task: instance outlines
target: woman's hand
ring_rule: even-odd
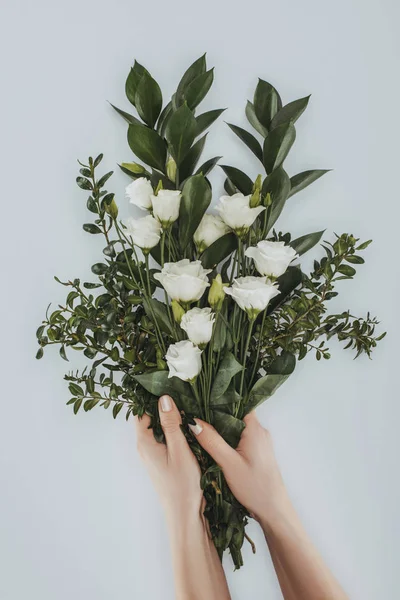
[[[162,396],[159,401],[160,420],[166,439],[166,444],[157,443],[149,426],[150,418],[146,415],[140,419],[136,419],[137,429],[137,443],[139,452],[150,474],[166,513],[171,546],[177,600],[231,600],[222,566],[214,545],[208,534],[203,514],[204,500],[200,485],[200,467],[181,430],[181,416],[173,400],[168,396]]]
[[[274,453],[270,434],[259,422],[254,411],[244,418],[246,426],[243,432],[238,446],[236,450],[229,446],[210,424],[195,418],[197,426],[190,426],[200,445],[208,452],[221,467],[229,487],[235,496],[261,524],[267,523],[288,499],[286,491]]]
[[[159,401],[160,422],[166,438],[166,444],[158,443],[154,438],[150,425],[150,417],[146,414],[140,419],[136,418],[137,430],[137,444],[138,450],[148,470],[166,513],[168,519],[186,516],[202,518],[202,510],[203,496],[200,486],[200,468],[180,428],[181,422],[181,416],[173,400],[168,396],[162,396]]]

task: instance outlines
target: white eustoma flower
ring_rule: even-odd
[[[177,377],[184,381],[193,381],[201,371],[201,350],[190,341],[188,340],[184,340],[171,345],[169,347],[165,357],[169,370],[168,378]]]
[[[277,278],[285,272],[291,262],[297,257],[297,253],[292,247],[288,246],[283,242],[271,241],[264,240],[259,242],[255,247],[246,248],[245,255],[253,259],[257,270],[261,275],[270,276]]]
[[[233,298],[242,310],[246,311],[250,317],[254,318],[257,314],[265,309],[272,298],[279,294],[279,288],[264,277],[258,277],[248,276],[235,279],[231,287],[225,287],[225,293]]]
[[[125,192],[126,192],[126,196],[129,200],[129,202],[137,206],[143,210],[150,210],[152,206],[152,202],[151,198],[154,193],[153,188],[150,182],[147,178],[143,177],[139,177],[126,187]]]
[[[212,333],[215,316],[210,307],[200,308],[195,307],[186,312],[182,317],[180,324],[181,328],[187,333],[189,340],[198,346],[203,347],[211,340]]]
[[[164,227],[168,227],[172,223],[178,219],[179,215],[179,211],[182,194],[179,190],[167,190],[161,189],[156,196],[152,194],[151,199],[153,210],[153,215],[161,222]]]
[[[180,302],[187,303],[196,301],[200,299],[209,284],[207,276],[211,271],[203,268],[200,261],[191,261],[187,258],[174,263],[165,263],[162,271],[154,274],[154,278],[160,282],[170,297]]]
[[[161,225],[155,218],[150,215],[137,219],[130,217],[124,222],[125,228],[124,233],[132,239],[133,244],[145,250],[149,250],[157,245],[161,236]]]
[[[228,227],[239,233],[244,233],[249,229],[259,214],[265,210],[265,207],[261,206],[250,208],[250,195],[245,196],[241,193],[236,193],[231,196],[227,195],[222,196],[216,208],[219,212],[222,219]]]
[[[230,229],[219,216],[205,213],[199,225],[194,234],[193,238],[200,252],[202,252],[218,239],[230,231]]]

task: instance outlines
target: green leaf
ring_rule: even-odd
[[[196,142],[189,150],[182,162],[179,169],[179,176],[181,181],[184,181],[188,177],[193,174],[195,168],[198,162],[203,151],[207,135],[206,134]]]
[[[258,133],[264,138],[268,135],[268,130],[261,124],[256,115],[254,105],[249,101],[247,101],[246,109],[245,110],[246,116],[249,122]]]
[[[295,249],[299,256],[305,253],[315,246],[320,240],[325,230],[320,231],[304,235],[292,241],[290,244],[293,249]]]
[[[243,430],[245,426],[244,422],[238,419],[231,415],[221,412],[217,411],[213,411],[213,424],[215,428],[218,432],[224,439],[228,443],[234,448],[236,448],[240,440],[241,435]]]
[[[271,173],[277,168],[282,165],[290,150],[296,138],[296,132],[293,124],[290,122],[279,125],[274,129],[272,130],[264,141],[263,154],[263,161],[267,173]]]
[[[291,121],[293,123],[295,123],[305,110],[307,107],[310,98],[310,94],[309,96],[291,102],[282,108],[273,118],[270,126],[271,130],[275,128],[283,123]]]
[[[234,233],[228,233],[218,239],[206,249],[200,258],[204,268],[208,269],[213,268],[226,258],[237,249],[238,242],[237,237]]]
[[[159,136],[164,137],[166,125],[167,125],[168,120],[173,112],[173,108],[172,103],[173,102],[169,101],[162,111],[159,117],[156,130],[161,135]]]
[[[38,359],[38,360],[42,358],[44,353],[43,347],[40,347],[37,352],[36,355],[36,359]]]
[[[113,171],[110,171],[101,177],[97,182],[97,186],[100,188],[102,188],[110,177],[113,175]]]
[[[176,110],[169,119],[166,129],[166,138],[170,145],[173,156],[178,166],[179,166],[191,147],[197,134],[197,123],[192,111],[190,109],[186,103],[185,103]]]
[[[272,120],[275,115],[282,106],[282,103],[279,95],[276,89],[269,83],[261,79],[259,79],[254,96],[254,110],[257,118],[262,125],[268,130]]]
[[[211,110],[201,114],[196,117],[197,125],[197,135],[199,135],[209,127],[226,109],[214,109],[216,110]]]
[[[131,69],[126,81],[125,88],[126,95],[129,101],[135,106],[135,102],[136,92],[139,84],[142,77],[145,73],[149,76],[149,72],[139,63],[135,59],[134,65]]]
[[[191,388],[189,384],[175,377],[169,378],[169,371],[157,371],[149,372],[139,375],[134,375],[133,378],[145,389],[154,396],[159,397],[165,394],[171,395],[180,410],[184,410],[193,415],[199,414],[201,410],[193,396]]]
[[[200,103],[204,98],[208,92],[213,82],[214,74],[214,69],[210,69],[210,70],[200,75],[193,80],[186,88],[184,93],[184,97],[190,109],[195,109]]]
[[[289,177],[285,170],[281,167],[279,167],[272,172],[271,174],[267,176],[263,183],[262,190],[263,197],[264,196],[269,193],[272,200],[271,207],[267,208],[268,214],[268,230],[270,230],[282,212],[290,191],[290,182]]]
[[[296,363],[295,355],[285,351],[273,361],[268,370],[268,374],[258,380],[255,384],[250,392],[248,401],[245,408],[245,414],[247,414],[270,397],[286,380],[294,370]]]
[[[246,145],[262,163],[263,161],[263,151],[260,144],[256,138],[250,133],[240,127],[229,123],[227,123],[230,128]]]
[[[249,195],[252,193],[253,183],[251,179],[243,172],[237,168],[226,165],[219,165],[223,170],[230,180],[239,191],[245,195]]]
[[[164,140],[158,135],[156,131],[150,129],[144,125],[130,124],[128,130],[128,142],[130,147],[136,156],[148,165],[163,172],[165,169],[167,150]]]
[[[109,268],[107,264],[101,263],[97,263],[93,265],[92,264],[91,270],[94,274],[98,275],[102,275],[106,273],[107,272]]]
[[[356,274],[356,270],[352,267],[348,265],[340,265],[338,268],[338,272],[348,277],[351,277],[355,275]]]
[[[203,175],[196,175],[189,178],[183,186],[179,217],[179,237],[181,248],[185,248],[192,240],[193,235],[197,228],[201,220],[211,201],[211,187]]]
[[[186,71],[180,81],[178,85],[177,90],[175,97],[176,106],[180,106],[184,100],[184,95],[187,88],[189,84],[201,74],[205,73],[206,69],[206,55],[204,54],[199,58],[195,61],[192,64]]]
[[[303,276],[301,271],[299,267],[289,266],[285,273],[278,278],[277,282],[280,294],[274,297],[270,302],[268,306],[267,313],[268,314],[272,313],[277,307],[281,305],[284,301],[302,281]]]
[[[227,389],[233,377],[243,369],[242,365],[235,358],[232,353],[227,352],[221,362],[212,386],[210,400],[211,404],[220,398]]]
[[[153,313],[158,324],[163,332],[167,333],[168,335],[173,336],[174,334],[172,325],[169,318],[168,311],[166,305],[162,302],[152,297],[149,301],[147,298],[143,298],[143,305],[145,309],[147,315],[151,321],[154,321]]]
[[[206,177],[216,165],[218,162],[222,157],[221,156],[217,156],[217,157],[212,158],[203,163],[197,170],[195,174],[201,174],[205,176]]]
[[[349,255],[351,256],[347,256],[345,260],[350,263],[355,264],[364,264],[365,260],[361,257],[356,255]]]
[[[75,415],[77,414],[82,404],[83,400],[83,398],[77,398],[75,402],[73,407],[73,411]]]
[[[69,362],[69,360],[66,355],[65,348],[65,346],[61,346],[59,352],[60,356],[66,361]]]
[[[300,173],[294,176],[290,180],[291,186],[291,190],[289,196],[290,197],[299,192],[328,172],[330,170],[309,170]]]
[[[113,109],[129,123],[132,123],[141,125],[140,121],[135,117],[110,103]]]
[[[71,382],[70,381],[68,388],[72,395],[77,396],[83,396],[84,394],[82,387],[75,383]]]
[[[148,73],[144,73],[140,80],[139,84],[138,84],[135,96],[135,105],[139,114],[142,119],[149,127],[153,128],[160,114],[162,106],[162,95],[161,90],[158,84]]]
[[[86,190],[92,190],[93,188],[92,184],[89,180],[84,177],[77,177],[76,180],[76,182],[81,189]]]
[[[363,250],[367,248],[372,242],[374,240],[369,240],[365,242],[356,247],[356,250]]]

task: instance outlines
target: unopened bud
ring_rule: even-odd
[[[223,284],[222,279],[220,274],[217,274],[211,285],[209,292],[208,298],[208,302],[211,308],[217,312],[221,310],[225,296],[225,293]]]
[[[110,204],[107,205],[106,202],[104,207],[107,214],[109,214],[112,219],[117,219],[118,215],[118,207],[116,203],[114,198],[113,198]]]
[[[172,310],[175,321],[179,324],[180,324],[182,318],[185,313],[184,309],[176,300],[172,300],[171,305]]]
[[[270,193],[267,193],[264,199],[264,203],[263,201],[264,206],[268,207],[269,206],[272,204],[272,199]]]
[[[125,169],[137,175],[145,173],[145,168],[141,165],[137,163],[121,163],[121,166]]]
[[[173,182],[175,182],[176,178],[177,166],[175,160],[171,157],[170,157],[167,162],[167,175],[169,179]]]

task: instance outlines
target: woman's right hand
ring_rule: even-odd
[[[273,449],[270,433],[261,426],[254,411],[243,418],[246,426],[242,434],[238,447],[233,450],[211,425],[199,419],[195,419],[197,426],[190,426],[199,443],[213,458],[222,469],[227,482],[233,494],[264,527],[273,516],[288,500],[286,491]]]

